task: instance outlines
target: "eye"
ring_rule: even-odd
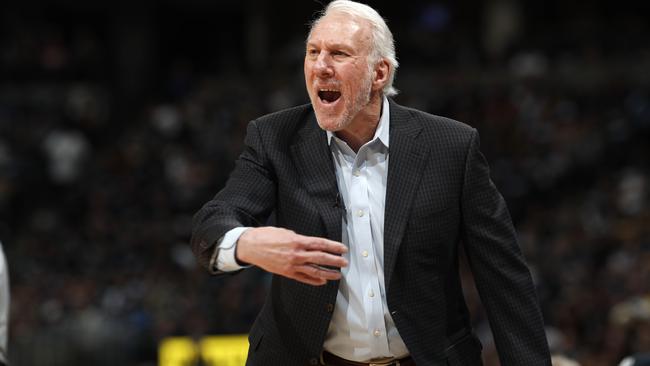
[[[320,52],[316,49],[308,49],[307,51],[307,55],[311,57],[317,57],[319,53]]]
[[[346,52],[338,50],[336,50],[331,52],[332,56],[339,58],[342,58],[350,56]]]

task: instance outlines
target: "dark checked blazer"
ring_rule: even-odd
[[[481,365],[481,344],[470,330],[470,318],[462,293],[458,267],[459,246],[464,245],[478,290],[490,321],[502,366],[550,365],[550,358],[537,299],[529,271],[520,252],[506,204],[490,179],[488,165],[479,150],[479,139],[475,129],[455,121],[400,106],[391,100],[389,165],[385,203],[384,264],[388,308],[405,343],[418,366],[441,365]],[[342,211],[336,203],[338,191],[334,168],[325,132],[318,127],[311,105],[304,105],[258,118],[249,124],[244,149],[225,187],[195,215],[191,244],[198,261],[207,269],[217,241],[230,229],[240,226],[260,226],[274,210],[277,224],[301,234],[341,241]],[[250,332],[250,345],[247,365],[279,366],[317,365],[337,295],[338,282],[332,281],[320,288],[275,275],[268,296]]]

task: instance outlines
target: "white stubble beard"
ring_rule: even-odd
[[[334,128],[326,128],[332,124],[321,123],[327,119],[332,118],[336,118],[336,116],[319,116],[320,113],[314,108],[319,126],[324,130],[334,132],[342,130],[348,127],[354,118],[361,110],[367,106],[370,101],[371,95],[372,83],[371,72],[368,72],[363,80],[361,92],[356,95],[354,101],[346,98],[343,112],[334,125]],[[317,92],[314,98],[318,98]]]

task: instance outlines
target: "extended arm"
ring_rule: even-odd
[[[227,268],[218,268],[218,263],[223,259],[217,246],[220,242],[232,249],[228,252],[230,259],[255,265],[267,271],[313,285],[323,285],[329,280],[340,280],[340,272],[327,269],[321,266],[341,267],[347,265],[347,261],[339,255],[348,250],[343,244],[322,238],[305,236],[286,229],[273,227],[257,227],[265,220],[276,205],[277,180],[265,152],[260,132],[255,121],[249,123],[245,144],[245,149],[237,161],[236,167],[224,188],[195,215],[191,242],[192,248],[200,264],[213,274],[223,273]],[[244,231],[242,227],[252,227]]]
[[[265,155],[260,135],[255,120],[248,125],[244,150],[237,161],[235,169],[231,174],[224,188],[210,201],[203,206],[194,216],[191,244],[193,252],[202,266],[212,273],[218,273],[212,265],[217,254],[215,247],[220,239],[230,230],[239,227],[257,227],[266,220],[275,206],[276,195],[275,178]]]

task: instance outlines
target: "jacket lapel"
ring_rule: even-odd
[[[327,141],[327,134],[318,126],[315,116],[312,111],[302,130],[298,135],[298,139],[291,147],[292,156],[304,185],[310,195],[324,222],[328,238],[335,241],[341,241],[342,211],[337,205],[339,192],[330,150]]]
[[[390,137],[389,160],[386,194],[384,233],[384,269],[386,290],[388,291],[396,260],[409,216],[415,192],[419,184],[427,157],[429,148],[425,144],[417,143],[417,137],[423,127],[417,119],[411,119],[409,111],[390,100]]]
[[[422,128],[419,121],[411,118],[409,111],[390,100],[390,135],[389,164],[385,202],[384,257],[385,286],[388,290],[395,263],[409,215],[415,191],[419,184],[429,150],[428,146],[417,142],[417,138]],[[319,127],[312,111],[298,136],[297,140],[291,147],[292,156],[304,185],[310,195],[324,222],[328,238],[337,241],[341,241],[342,211],[336,205],[338,193],[337,182],[326,133]]]

